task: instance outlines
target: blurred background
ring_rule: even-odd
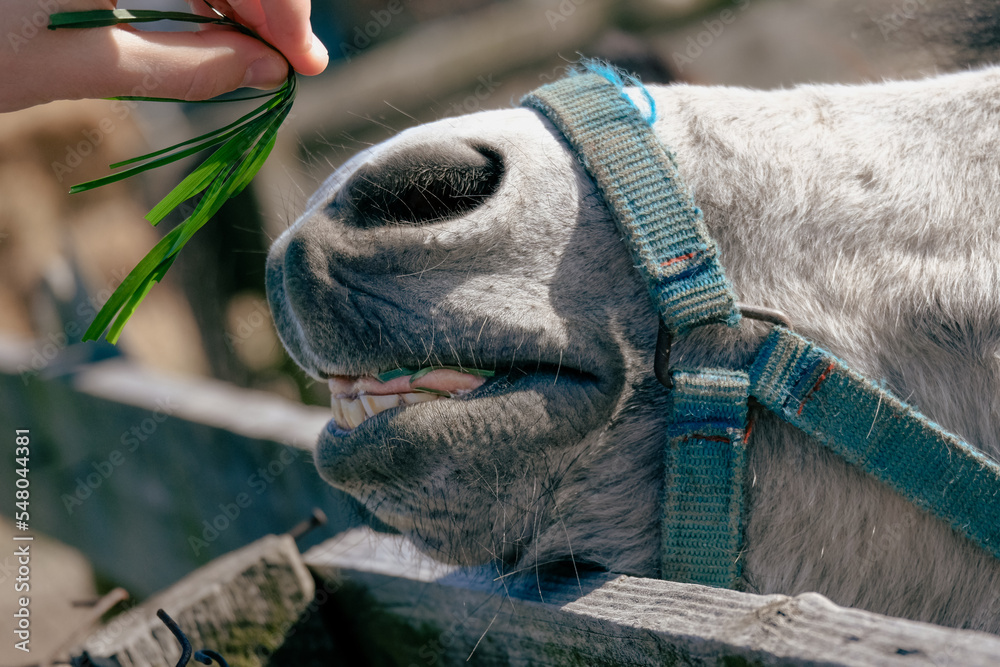
[[[815,82],[851,83],[920,76],[978,64],[995,36],[988,27],[989,4],[946,0],[315,0],[313,26],[331,53],[330,68],[321,76],[302,80],[298,98],[271,157],[251,187],[225,207],[187,246],[162,284],[156,286],[128,325],[118,346],[79,341],[96,312],[138,260],[180,217],[152,229],[142,215],[198,162],[189,160],[87,193],[68,196],[68,186],[107,174],[107,164],[179,142],[228,123],[242,113],[240,106],[69,101],[0,116],[0,435],[12,444],[14,429],[31,430],[31,534],[36,535],[34,569],[35,661],[70,635],[82,613],[69,605],[122,585],[140,600],[211,559],[269,532],[284,532],[319,506],[331,520],[303,543],[306,547],[355,523],[349,502],[320,482],[306,451],[327,417],[328,391],[292,365],[274,332],[264,294],[264,258],[270,242],[294,221],[306,198],[337,166],[358,151],[415,124],[487,109],[509,108],[531,89],[563,75],[582,55],[604,58],[652,83],[681,82],[775,88]],[[14,533],[13,466],[3,465],[0,533]],[[13,556],[0,552],[0,586],[7,591],[14,577]],[[120,4],[132,8],[185,9],[164,0]],[[25,663],[6,643],[0,649],[0,665]],[[0,597],[0,612],[13,604],[13,593]]]

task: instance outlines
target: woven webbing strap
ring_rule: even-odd
[[[867,379],[848,369],[838,358],[783,328],[777,326],[765,341],[750,372],[751,394],[775,414],[811,435],[840,456],[880,480],[919,507],[939,517],[995,557],[1000,558],[1000,466]]]
[[[598,74],[585,73],[543,86],[524,98],[522,104],[539,110],[555,124],[579,157],[607,203],[633,255],[633,259],[645,279],[661,317],[675,336],[707,323],[725,322],[734,326],[739,322],[734,293],[717,258],[716,246],[708,234],[701,213],[682,184],[673,158],[621,89]]]
[[[698,369],[697,371],[674,371],[673,412],[665,455],[666,480],[662,522],[661,576],[666,579],[727,588],[736,588],[740,575],[739,553],[742,541],[743,494],[746,462],[745,443],[749,378],[746,373],[722,369]]]

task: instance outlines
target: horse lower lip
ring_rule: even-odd
[[[429,393],[410,392],[412,393],[377,395],[361,395],[357,397],[331,397],[331,409],[333,416],[333,422],[340,431],[350,432],[368,419],[390,409],[409,406],[441,399],[445,397]]]

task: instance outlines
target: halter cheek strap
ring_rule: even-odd
[[[756,397],[764,406],[923,509],[946,521],[952,528],[1000,560],[1000,466],[972,446],[944,430],[825,351],[780,326],[773,327],[750,369],[669,369],[669,339],[709,323],[739,324],[740,312],[700,212],[682,183],[674,159],[622,89],[622,81],[610,70],[600,68],[538,88],[521,102],[541,112],[559,129],[596,184],[624,238],[659,313],[661,335],[657,351],[657,375],[672,391],[672,417],[666,444],[661,567],[661,577],[721,587],[740,586],[748,395]]]
[[[739,587],[742,559],[738,558],[742,545],[749,378],[746,372],[702,368],[690,371],[673,371],[672,422],[668,429],[664,458],[665,482],[661,523],[661,578],[727,588]]]

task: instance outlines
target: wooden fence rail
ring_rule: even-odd
[[[301,559],[314,576],[317,596],[310,605],[302,597],[311,587],[299,574],[301,566],[288,538],[266,538],[212,564],[211,578],[199,572],[130,614],[134,628],[119,631],[117,644],[100,631],[84,646],[94,655],[113,657],[122,665],[173,665],[176,649],[152,616],[155,606],[170,602],[172,615],[197,627],[199,641],[214,641],[233,665],[286,665],[294,655],[295,665],[555,665],[795,665],[981,667],[1000,665],[1000,637],[920,623],[839,607],[818,594],[754,595],[687,584],[607,574],[541,581],[541,591],[525,597],[478,573],[440,565],[419,556],[405,540],[356,528],[307,551]],[[266,594],[247,595],[247,585],[259,586]],[[135,662],[136,647],[142,647],[145,662]],[[288,615],[292,609],[303,611],[298,621]],[[285,592],[275,590],[274,582],[284,582]],[[258,602],[239,606],[233,599]],[[249,617],[259,630],[247,629]]]

